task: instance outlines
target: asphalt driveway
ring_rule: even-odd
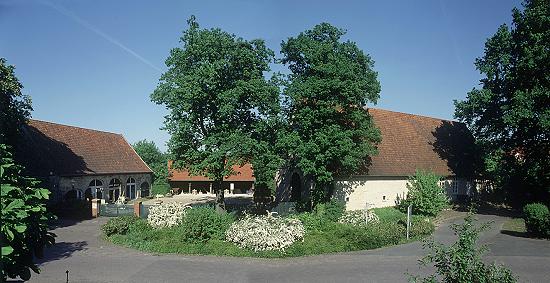
[[[202,256],[155,255],[115,246],[100,239],[100,225],[105,222],[105,217],[76,223],[64,223],[53,232],[58,235],[57,244],[46,251],[46,257],[41,262],[41,275],[33,274],[31,282],[66,282],[66,270],[69,270],[69,282],[407,282],[405,272],[424,274],[430,270],[419,271],[417,261],[424,253],[419,242],[373,250],[298,258],[270,260],[266,259],[238,258]],[[491,250],[486,260],[503,263],[512,269],[522,282],[550,282],[550,241],[530,239],[501,234],[498,230],[507,218],[493,215],[479,215],[481,221],[494,221],[491,229],[482,234],[481,242],[488,245]],[[454,239],[449,227],[449,223],[445,223],[438,228],[435,234],[436,239],[448,243]]]

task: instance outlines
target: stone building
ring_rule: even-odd
[[[337,176],[333,197],[346,202],[346,209],[353,210],[375,207],[395,206],[398,199],[405,198],[407,191],[408,176],[414,175],[417,169],[430,170],[443,177],[441,184],[453,200],[458,200],[472,194],[478,185],[475,179],[475,166],[474,139],[464,124],[458,122],[379,109],[369,108],[368,111],[373,118],[376,125],[381,131],[382,140],[378,147],[378,153],[369,160],[370,165],[360,170],[360,174],[349,176]],[[299,169],[281,170],[277,177],[278,186],[277,190],[276,201],[281,202],[295,201],[308,198],[309,190],[314,184]]]
[[[43,181],[44,185],[48,187],[52,193],[51,198],[52,202],[58,202],[97,198],[102,199],[106,202],[114,202],[121,196],[132,199],[149,195],[150,187],[152,180],[152,171],[139,156],[123,136],[119,134],[41,121],[31,119],[27,126],[23,128],[23,137],[18,149],[17,159],[26,167],[27,174]]]

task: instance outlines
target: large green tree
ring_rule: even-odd
[[[341,174],[352,174],[368,165],[369,157],[377,152],[376,143],[380,141],[380,134],[371,117],[364,108],[369,103],[376,103],[379,97],[380,85],[377,79],[377,73],[373,69],[374,61],[352,41],[342,41],[345,31],[326,23],[321,23],[312,29],[301,33],[296,37],[292,37],[282,44],[282,62],[290,67],[291,73],[285,91],[288,122],[293,132],[282,141],[288,144],[289,154],[295,166],[299,167],[305,174],[313,178],[315,184],[312,193],[313,201],[320,201],[328,195],[334,177]]]
[[[32,110],[30,97],[22,94],[21,90],[23,87],[15,75],[14,66],[8,64],[4,58],[0,58],[0,144],[7,144],[11,146],[15,146],[17,137],[22,126],[30,115]]]
[[[187,168],[191,174],[206,176],[214,180],[214,189],[216,193],[216,206],[219,212],[225,209],[223,192],[221,185],[224,177],[234,173],[231,166],[251,161],[252,154],[260,150],[256,142],[259,136],[257,127],[270,117],[276,114],[279,108],[279,89],[275,83],[265,79],[264,73],[270,71],[269,65],[274,59],[274,53],[266,47],[263,40],[257,39],[248,41],[218,29],[201,29],[192,16],[188,21],[189,26],[180,39],[183,46],[172,49],[166,62],[168,69],[162,76],[159,84],[151,97],[154,102],[165,105],[170,112],[165,118],[165,128],[171,135],[168,145],[170,154],[174,159],[174,168]]]
[[[486,41],[484,56],[475,60],[475,65],[482,75],[481,86],[470,91],[464,101],[455,101],[455,116],[469,126],[485,155],[486,174],[495,181],[496,186],[503,189],[499,194],[505,193],[509,200],[523,202],[538,199],[548,201],[550,189],[550,118],[550,2],[545,0],[528,0],[523,3],[523,10],[513,9],[513,26],[502,25],[495,34]]]

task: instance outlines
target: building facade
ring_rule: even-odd
[[[345,202],[347,210],[354,210],[377,207],[394,206],[407,195],[407,189],[408,177],[414,175],[417,170],[429,170],[441,176],[443,180],[439,183],[446,191],[451,199],[458,200],[465,198],[473,194],[477,187],[475,167],[476,160],[473,137],[463,123],[379,109],[371,108],[367,110],[381,132],[382,140],[378,147],[378,154],[371,157],[367,168],[360,170],[358,174],[351,176],[339,176],[335,178],[335,190],[332,197]],[[313,182],[297,168],[282,171],[277,176],[278,185],[276,199],[279,202],[296,201],[300,199],[308,198],[310,189],[314,186]]]
[[[35,120],[30,120],[27,126],[23,128],[23,138],[18,150],[17,158],[25,167],[28,175],[42,180],[44,185],[48,187],[52,193],[51,200],[55,203],[97,198],[107,202],[116,202],[122,195],[127,199],[133,199],[149,195],[150,188],[152,181],[152,172],[122,135],[118,134]]]

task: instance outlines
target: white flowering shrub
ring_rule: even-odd
[[[293,218],[284,218],[272,216],[252,216],[246,215],[244,219],[233,223],[226,232],[226,240],[234,243],[243,248],[248,248],[256,251],[283,250],[288,247],[298,240],[303,239],[305,231],[303,224],[300,220]]]
[[[181,223],[185,215],[186,210],[192,208],[177,202],[172,202],[170,203],[163,203],[159,205],[153,206],[149,209],[149,213],[147,219],[148,223],[155,228],[172,227]]]
[[[349,224],[355,226],[364,225],[367,223],[366,220],[368,217],[368,223],[379,223],[379,218],[373,211],[369,210],[370,211],[360,210],[354,210],[350,211],[345,211],[339,219],[338,222],[340,223]]]

